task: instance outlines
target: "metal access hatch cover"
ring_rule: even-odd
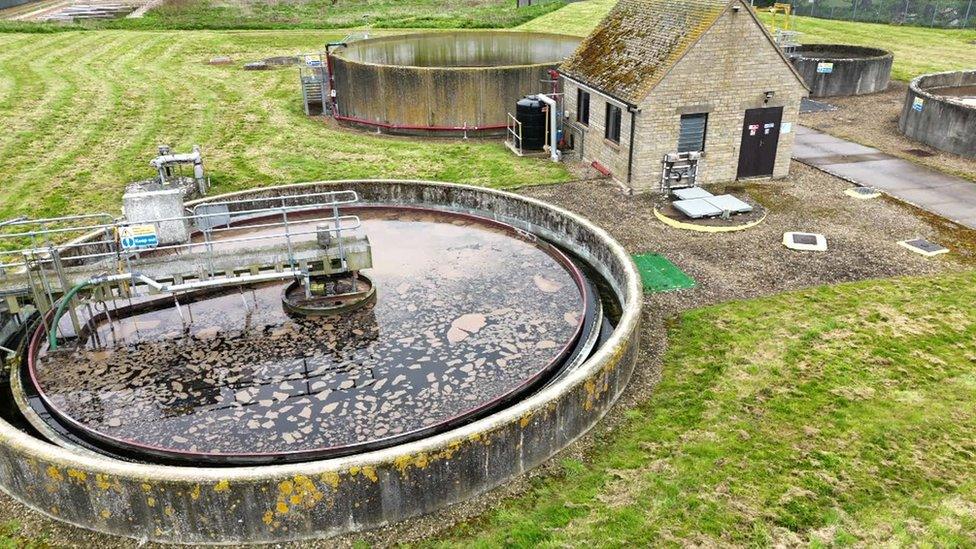
[[[898,242],[901,245],[910,250],[925,256],[929,257],[941,254],[948,253],[949,249],[937,244],[921,238],[917,238]]]
[[[706,198],[699,198],[698,199],[680,200],[673,202],[674,207],[689,218],[696,219],[721,215],[724,211],[710,203]]]
[[[790,232],[785,232],[783,239],[783,245],[790,249],[801,251],[826,251],[828,246],[825,235],[814,233]]]
[[[718,208],[723,212],[727,211],[734,214],[748,213],[752,211],[753,207],[747,203],[729,194],[717,196],[706,199],[709,203]]]
[[[687,200],[713,197],[714,195],[706,190],[699,187],[690,187],[686,188],[676,189],[671,192],[675,197],[681,200]]]

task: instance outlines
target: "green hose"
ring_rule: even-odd
[[[74,286],[68,293],[64,295],[60,301],[53,318],[51,328],[48,335],[49,349],[52,351],[57,349],[57,338],[56,333],[59,322],[72,298],[82,289],[98,282],[94,279],[88,279]]]

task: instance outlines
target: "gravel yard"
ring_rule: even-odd
[[[907,138],[898,128],[898,120],[905,100],[907,83],[892,81],[887,92],[862,96],[817,99],[839,108],[833,111],[801,114],[800,124],[867,146],[873,147],[892,155],[976,182],[976,160],[940,151],[922,143]],[[921,151],[923,157],[908,150]]]
[[[584,458],[588,449],[610,434],[623,419],[627,410],[650,396],[659,377],[661,356],[666,344],[662,323],[683,310],[730,300],[746,299],[810,286],[907,275],[922,275],[962,269],[976,264],[976,231],[964,229],[891,199],[857,200],[842,193],[851,186],[836,178],[795,162],[792,176],[786,180],[720,187],[709,190],[748,196],[769,209],[765,223],[741,233],[704,234],[667,227],[652,216],[652,196],[626,197],[614,183],[602,179],[523,189],[523,193],[582,214],[606,228],[632,253],[656,252],[664,255],[699,282],[695,289],[646,296],[640,363],[623,399],[594,431],[562,453],[562,457]],[[347,536],[327,542],[304,542],[287,545],[293,547],[344,546],[361,539],[379,546],[426,538],[457,523],[478,516],[502,498],[527,490],[533,478],[548,474],[549,466],[543,466],[513,483],[441,513],[358,536]],[[4,496],[0,496],[0,522],[18,521],[24,535],[41,535],[54,546],[98,545],[103,548],[130,546],[130,542],[77,529],[44,518]],[[806,231],[826,234],[830,251],[823,253],[789,251],[781,245],[784,231]],[[928,260],[899,247],[897,241],[921,236],[950,247],[953,253]]]

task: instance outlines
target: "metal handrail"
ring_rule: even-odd
[[[108,251],[75,255],[63,258],[72,261],[107,259],[119,259],[140,253],[173,250],[192,251],[196,248],[205,247],[213,254],[213,242],[210,237],[214,234],[242,229],[231,225],[234,217],[249,217],[282,216],[282,221],[250,224],[243,228],[252,229],[283,228],[281,232],[266,235],[229,238],[220,240],[218,246],[285,238],[289,248],[289,257],[293,260],[291,245],[292,238],[317,234],[324,230],[339,235],[344,231],[355,230],[362,226],[360,218],[354,215],[339,215],[338,206],[355,203],[360,199],[355,191],[332,191],[275,197],[264,197],[198,204],[192,208],[192,215],[162,218],[145,224],[113,219],[111,223],[89,224],[70,227],[4,234],[0,226],[0,240],[29,237],[35,240],[39,237],[47,237],[72,232],[103,232],[116,238],[39,246],[14,250],[0,250],[0,275],[9,270],[40,264],[51,264],[54,260],[53,255],[80,248],[106,246]],[[121,229],[137,225],[154,225],[158,235],[162,224],[174,222],[190,223],[215,217],[228,218],[226,226],[208,227],[201,230],[204,240],[157,246],[140,250],[128,250],[121,247],[118,236]],[[56,222],[111,217],[107,214],[92,214],[57,218],[19,221],[18,226],[34,224],[47,225]],[[331,209],[331,215],[309,219],[289,220],[287,214],[321,209]],[[236,205],[246,208],[234,211],[198,213],[198,208]],[[327,222],[333,226],[295,232],[291,226]],[[282,202],[280,206],[247,209],[247,205],[263,201]],[[324,197],[329,199],[308,204],[286,205],[289,200],[310,200]],[[12,260],[11,256],[21,256],[20,260]]]

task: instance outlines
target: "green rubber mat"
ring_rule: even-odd
[[[664,292],[695,287],[696,283],[691,277],[682,271],[665,257],[654,253],[633,255],[633,259],[641,276],[645,292],[650,293]]]

